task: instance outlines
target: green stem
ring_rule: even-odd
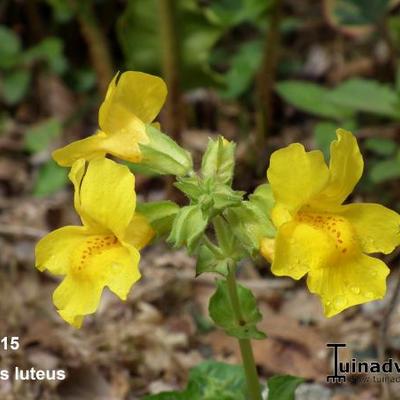
[[[273,93],[278,61],[280,38],[280,28],[282,0],[274,0],[271,7],[271,11],[269,17],[269,28],[265,40],[263,54],[262,64],[257,77],[256,121],[256,149],[260,155],[264,155],[266,139],[270,134],[273,121]]]
[[[114,75],[114,69],[111,52],[106,34],[102,31],[100,23],[93,8],[93,2],[80,2],[77,0],[70,0],[75,9],[82,34],[87,44],[91,60],[97,79],[99,91],[103,94],[106,93],[108,86]]]
[[[163,72],[168,88],[168,94],[165,111],[166,115],[165,122],[166,128],[168,132],[175,140],[179,142],[181,137],[181,133],[183,126],[183,114],[181,92],[181,79],[180,75],[181,71],[181,59],[178,28],[179,24],[177,16],[177,3],[173,0],[158,0],[159,5],[160,27],[160,40],[162,44],[162,57]]]
[[[173,139],[179,143],[181,139],[181,135],[184,123],[184,117],[181,93],[181,81],[180,72],[181,60],[178,27],[179,23],[177,16],[177,5],[175,0],[158,0],[160,28],[160,39],[162,50],[162,64],[163,74],[167,84],[168,92],[165,109],[165,118],[163,121],[164,128]],[[174,177],[166,177],[166,196],[170,199],[176,200],[177,196],[173,185]]]
[[[259,380],[252,349],[250,339],[239,339],[239,343],[247,384],[250,400],[262,400]],[[228,274],[227,279],[228,290],[231,303],[238,323],[243,325],[245,322],[241,309],[237,290],[237,286],[235,274],[235,268],[231,267]]]

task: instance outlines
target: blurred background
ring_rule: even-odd
[[[159,242],[144,251],[141,264],[142,278],[124,305],[106,291],[99,312],[78,331],[67,326],[55,313],[50,297],[58,281],[34,270],[34,245],[45,233],[63,225],[79,223],[72,206],[72,194],[66,171],[51,160],[51,150],[96,131],[98,109],[110,81],[117,71],[137,70],[163,76],[169,88],[168,100],[159,118],[163,130],[200,158],[209,138],[221,134],[238,143],[235,188],[250,191],[264,181],[270,153],[296,140],[329,156],[329,145],[339,126],[356,133],[365,159],[365,173],[352,197],[354,201],[379,202],[400,212],[400,1],[380,0],[212,0],[0,0],[0,336],[21,336],[22,349],[16,352],[0,352],[0,369],[17,365],[23,368],[66,369],[70,375],[65,382],[24,382],[0,381],[0,400],[61,399],[106,400],[139,399],[147,394],[184,387],[189,369],[208,357],[234,363],[240,360],[235,341],[214,328],[207,316],[208,299],[214,288],[214,276],[194,278],[194,261],[182,251],[172,251]],[[243,262],[239,279],[256,293],[264,318],[261,327],[270,335],[266,341],[254,343],[257,365],[263,378],[279,373],[299,375],[308,379],[298,398],[310,400],[394,399],[399,384],[362,383],[358,380],[337,386],[324,384],[332,365],[325,344],[331,341],[348,343],[347,357],[365,360],[400,356],[400,316],[394,295],[399,292],[398,276],[399,252],[384,258],[393,268],[385,300],[355,307],[329,320],[323,317],[319,300],[306,291],[305,282],[273,277],[266,262]],[[157,200],[176,195],[167,179],[140,174],[140,169],[133,167],[137,175],[137,190],[142,200]]]

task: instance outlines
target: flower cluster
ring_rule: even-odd
[[[99,112],[99,130],[92,136],[75,142],[55,151],[52,156],[60,166],[71,167],[69,177],[74,186],[74,204],[83,226],[68,226],[55,230],[38,242],[36,249],[36,267],[65,277],[54,293],[53,300],[61,317],[75,327],[80,327],[84,317],[96,311],[103,289],[107,287],[124,301],[131,287],[140,277],[139,267],[140,251],[156,234],[166,236],[168,241],[176,247],[186,246],[197,258],[196,273],[214,272],[227,278],[241,259],[261,253],[270,262],[273,274],[299,279],[306,275],[309,290],[321,297],[326,317],[330,317],[351,306],[382,298],[386,291],[386,278],[390,270],[383,261],[367,254],[380,252],[387,254],[400,244],[400,215],[378,204],[342,204],[351,193],[363,173],[363,160],[355,137],[349,131],[337,130],[337,140],[331,143],[331,160],[328,168],[320,151],[306,152],[301,144],[295,143],[273,153],[267,173],[268,183],[261,185],[245,201],[243,192],[232,189],[235,144],[221,137],[210,141],[202,159],[200,171],[194,173],[191,155],[159,130],[159,125],[153,122],[162,107],[167,91],[161,78],[138,72],[127,72],[113,78]],[[171,174],[176,176],[175,186],[188,197],[189,204],[182,208],[168,201],[143,204],[136,210],[135,178],[128,167],[107,159],[107,154],[137,164],[159,174]],[[261,314],[249,312],[254,316],[240,327],[223,317],[223,325],[237,336],[246,339],[252,331],[257,339],[261,334],[254,328]],[[221,284],[214,304],[223,304],[225,286]],[[248,296],[244,304],[255,304],[255,300],[242,288],[242,296]],[[215,235],[210,239],[209,234],[212,229]]]

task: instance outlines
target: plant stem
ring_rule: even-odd
[[[262,400],[260,384],[252,350],[250,339],[238,339],[247,383],[248,392],[250,400]],[[228,276],[227,277],[227,282],[229,295],[232,307],[234,311],[238,324],[244,324],[245,322],[241,309],[237,290],[237,286],[234,267],[230,267]]]
[[[269,19],[269,28],[266,37],[264,46],[262,64],[257,77],[256,122],[256,149],[260,155],[264,155],[266,138],[270,133],[273,120],[273,94],[278,58],[280,38],[280,28],[282,0],[274,0],[271,9]]]
[[[176,0],[158,0],[159,9],[160,33],[160,39],[162,51],[162,64],[163,74],[167,84],[168,90],[168,94],[165,107],[165,120],[164,127],[170,136],[179,143],[184,123],[183,105],[182,103],[180,75],[181,58],[179,41],[177,16],[176,15],[178,6]],[[166,194],[167,198],[175,200],[176,196],[173,184],[174,179],[171,177],[166,177]]]
[[[160,40],[162,44],[162,60],[163,72],[169,91],[166,103],[166,113],[165,124],[168,132],[175,140],[179,142],[183,125],[183,121],[182,102],[180,84],[180,71],[181,59],[179,41],[179,36],[177,31],[178,23],[176,14],[177,5],[174,0],[158,0],[159,4],[160,26]]]
[[[113,70],[114,70],[111,52],[109,46],[107,38],[103,31],[95,13],[92,2],[80,2],[76,0],[70,0],[75,7],[82,34],[87,43],[91,60],[96,74],[99,91],[104,95],[114,74]]]

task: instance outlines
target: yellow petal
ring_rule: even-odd
[[[52,154],[53,159],[61,166],[70,167],[76,160],[81,159],[89,160],[97,158],[104,157],[107,152],[104,148],[104,139],[106,135],[102,132],[99,132],[94,135],[88,137],[84,139],[76,141],[62,148],[55,150]]]
[[[337,209],[337,213],[346,218],[351,224],[356,233],[363,252],[370,253],[381,252],[387,254],[392,252],[396,247],[400,245],[400,216],[398,213],[378,204],[363,203],[359,204],[353,204],[342,206]]]
[[[136,163],[140,162],[142,158],[140,150],[139,143],[146,144],[149,140],[145,130],[145,126],[137,117],[132,117],[129,125],[120,130],[107,135],[101,145],[105,152],[121,159]]]
[[[269,262],[272,263],[274,258],[275,250],[275,239],[267,238],[267,237],[261,240],[260,247],[260,251],[261,255]]]
[[[43,237],[37,244],[35,249],[36,267],[41,271],[47,269],[54,274],[58,274],[63,275],[67,274],[71,259],[74,249],[87,239],[90,233],[86,227],[70,226],[66,226],[50,233]]]
[[[138,266],[140,255],[137,249],[126,243],[119,242],[116,237],[109,235],[93,235],[81,247],[76,249],[69,273],[76,281],[91,281],[93,285],[102,287],[107,286],[123,300],[125,300],[130,288],[140,277]]]
[[[279,229],[275,241],[275,251],[271,269],[274,274],[278,276],[288,276],[298,280],[313,268],[318,268],[325,263],[335,251],[335,246],[331,239],[322,231],[306,224],[291,221],[282,225]]]
[[[140,255],[136,249],[128,245],[123,246],[118,242],[112,241],[108,244],[104,244],[98,248],[94,242],[98,237],[100,244],[101,236],[91,236],[84,245],[73,250],[70,260],[69,272],[67,276],[54,293],[53,298],[54,303],[63,319],[77,327],[82,322],[83,317],[96,311],[103,289],[106,285],[118,296],[125,301],[131,287],[140,277],[138,266]],[[92,249],[90,253],[86,252],[89,245]]]
[[[309,202],[312,197],[321,192],[327,183],[329,178],[328,170],[321,152],[317,151],[306,152],[303,146],[298,143],[294,143],[285,148],[276,151],[272,154],[269,169],[268,167],[267,176],[272,188],[276,203],[281,203],[293,214],[301,207]]]
[[[74,188],[74,206],[79,215],[81,208],[80,201],[80,191],[81,183],[86,171],[86,163],[84,159],[79,159],[73,163],[68,176],[73,184]]]
[[[76,207],[82,218],[83,222],[95,229],[103,228],[112,232],[118,237],[123,237],[125,230],[132,219],[136,203],[136,195],[134,189],[134,176],[127,167],[116,163],[108,159],[104,158],[90,161],[87,168],[85,175],[81,176],[82,165],[78,164],[71,179],[73,179],[75,184],[75,190],[77,190],[76,201]]]
[[[122,300],[126,300],[128,293],[135,282],[139,280],[141,276],[138,267],[140,256],[139,251],[132,246],[126,246],[119,249],[118,253],[113,255],[111,270],[106,282],[106,285]]]
[[[152,122],[159,112],[165,100],[167,92],[166,86],[164,82],[161,78],[140,72],[129,71],[120,75],[118,80],[114,79],[111,83],[105,99],[100,108],[99,117],[99,124],[102,130],[108,133],[115,132],[125,128],[130,125],[132,116],[138,118],[144,123],[148,123]]]
[[[359,149],[357,141],[351,132],[341,129],[337,129],[337,135],[338,139],[331,144],[331,154],[329,170],[330,174],[330,179],[328,184],[322,193],[315,200],[315,205],[320,208],[324,206],[340,205],[349,195],[353,190],[362,175],[363,169],[363,159]]]
[[[155,76],[139,72],[128,71],[113,79],[109,86],[106,97],[99,110],[99,123],[101,131],[85,139],[76,141],[64,147],[53,152],[53,158],[60,166],[70,166],[77,160],[82,158],[88,161],[97,158],[110,154],[125,160],[133,162],[140,162],[141,158],[139,143],[147,143],[148,139],[144,124],[152,122],[159,112],[165,100],[167,90],[163,80]]]
[[[82,280],[69,276],[67,276],[57,288],[53,294],[53,301],[61,317],[66,321],[75,327],[80,328],[84,316],[94,313],[98,306],[103,288],[102,282],[93,282],[89,280]]]
[[[148,222],[146,218],[142,215],[135,213],[132,219],[125,232],[124,241],[128,243],[134,247],[139,250],[143,248],[153,237],[155,233]]]
[[[360,253],[357,257],[351,257],[340,263],[319,268],[313,269],[309,272],[307,282],[310,291],[320,296],[322,302],[324,307],[324,313],[327,317],[331,317],[352,306],[383,298],[386,292],[386,278],[390,271],[384,262],[378,259]]]
[[[108,229],[105,229],[90,217],[85,209],[81,205],[80,193],[82,180],[86,172],[87,165],[84,159],[79,159],[74,162],[72,166],[68,176],[73,184],[74,188],[74,206],[81,219],[82,223],[86,226],[90,226],[99,232],[103,230],[105,233]]]

